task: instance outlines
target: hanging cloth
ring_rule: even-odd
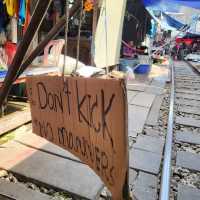
[[[170,12],[171,11],[172,13],[177,6],[178,11],[179,9],[178,7],[183,6],[191,7],[196,9],[200,9],[200,4],[199,0],[143,0],[143,2],[146,8],[147,7],[153,7],[157,9],[158,10],[166,11]]]
[[[20,25],[24,25],[26,16],[26,0],[19,0],[19,23]]]
[[[12,42],[13,43],[17,43],[17,30],[16,32],[17,28],[17,22],[18,24],[17,19],[16,17],[12,17],[10,21],[11,30],[10,33],[10,39]]]
[[[62,9],[63,5],[62,7],[63,2],[60,0],[54,0],[53,3],[55,11],[59,14],[60,17],[62,14]]]
[[[26,14],[24,26],[23,33],[25,33],[28,26],[31,18],[30,7],[30,1],[32,0],[26,0]]]
[[[6,4],[7,12],[9,16],[14,16],[17,12],[18,3],[17,0],[4,0],[4,4]]]
[[[169,26],[176,28],[177,30],[180,29],[186,25],[184,24],[172,17],[163,12],[163,16],[166,20],[166,22],[167,22]]]

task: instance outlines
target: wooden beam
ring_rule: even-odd
[[[9,114],[0,119],[0,125],[1,123],[0,132],[0,136],[13,130],[29,122],[31,122],[31,117],[30,108],[27,108],[24,110],[17,111],[11,114]]]
[[[39,0],[37,4],[36,8],[34,12],[29,25],[26,32],[25,33],[22,40],[19,44],[14,58],[10,66],[9,67],[6,77],[4,81],[2,89],[0,93],[0,107],[3,105],[4,101],[6,98],[17,75],[17,73],[29,47],[35,34],[40,26],[41,22],[42,22],[45,15],[52,1],[53,0]]]
[[[96,0],[94,5],[93,12],[93,16],[92,31],[92,43],[94,46],[95,39],[95,35],[97,26],[98,16],[98,12],[99,0]],[[95,64],[94,59],[94,54],[93,56],[91,51],[91,63],[94,67]]]
[[[66,19],[64,15],[51,30],[46,36],[44,40],[40,42],[36,48],[32,52],[28,58],[23,62],[18,73],[17,78],[22,74],[33,61],[44,49],[49,42],[50,40],[54,39],[59,32],[61,32],[65,25],[66,21]],[[71,7],[69,15],[69,17],[72,17],[80,7],[81,3],[81,1],[79,0],[77,0],[75,4]]]

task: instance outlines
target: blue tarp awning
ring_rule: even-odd
[[[143,0],[144,5],[147,7],[156,7],[154,6],[163,7],[161,6],[167,7],[165,6],[171,4],[175,5],[176,4],[180,6],[185,6],[194,8],[199,9],[200,9],[200,0]],[[169,7],[170,10],[174,9],[173,7]]]
[[[180,29],[185,26],[184,24],[175,19],[168,15],[164,13],[163,14],[164,19],[165,18],[168,25],[177,29]]]

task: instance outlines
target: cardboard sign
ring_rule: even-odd
[[[60,146],[74,154],[93,169],[101,178],[112,193],[113,199],[119,200],[123,199],[122,195],[128,169],[127,121],[127,108],[126,94],[123,80],[107,79],[68,77],[64,82],[62,77],[56,76],[39,76],[27,78],[27,90],[31,106],[31,110],[33,127],[33,132]]]

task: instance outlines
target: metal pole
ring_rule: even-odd
[[[172,60],[171,61],[171,81],[172,81],[170,101],[170,107],[168,121],[167,133],[166,140],[164,155],[164,158],[162,172],[162,177],[160,195],[160,200],[169,200],[170,194],[170,189],[171,171],[171,159],[172,155],[173,137],[173,128],[174,122],[173,124],[174,118],[174,109],[175,93],[175,89],[174,70],[174,64]]]
[[[94,2],[93,11],[93,16],[92,31],[92,49],[93,47],[94,49],[95,35],[97,27],[98,16],[98,12],[99,0],[95,0]],[[95,66],[93,51],[93,49],[91,51],[91,65],[94,66]]]
[[[64,55],[64,62],[62,72],[63,81],[64,79],[65,72],[66,62],[67,53],[68,37],[68,30],[69,26],[68,28],[69,18],[69,2],[70,1],[66,0],[65,11],[66,20],[65,27],[65,40]]]
[[[108,26],[107,19],[107,0],[105,0],[105,30],[106,34],[105,32],[106,36],[105,34],[106,39],[105,44],[106,42],[106,74],[110,73],[109,72],[108,65],[108,37],[107,30]]]
[[[81,0],[81,8],[80,12],[79,25],[78,30],[77,45],[76,60],[76,64],[74,72],[76,72],[78,67],[78,65],[80,54],[80,44],[81,40],[80,42],[81,38],[81,30],[82,24],[83,18],[82,20],[83,16],[83,8],[84,10],[83,6],[84,4],[83,0]]]
[[[23,39],[19,44],[17,51],[11,64],[9,67],[6,77],[4,81],[2,89],[0,95],[0,107],[1,107],[11,88],[12,84],[16,77],[19,70],[21,64],[32,41],[35,34],[39,28],[42,21],[52,1],[53,0],[39,0],[37,4],[36,8],[34,12],[29,25],[23,37]]]

